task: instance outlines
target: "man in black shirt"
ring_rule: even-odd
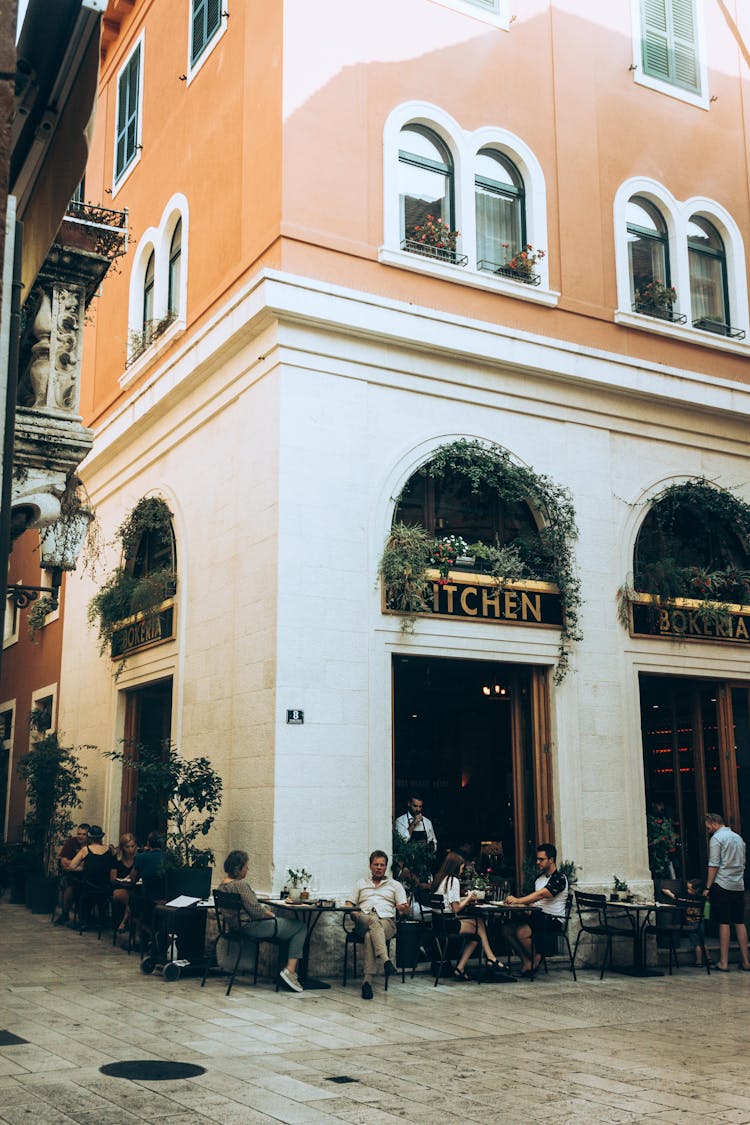
[[[540,934],[562,932],[565,920],[565,909],[569,891],[567,878],[556,867],[557,850],[552,843],[544,843],[537,846],[536,863],[539,872],[534,891],[522,897],[508,896],[505,901],[509,905],[531,906],[532,910],[516,923],[507,923],[503,928],[503,935],[522,958],[522,976],[532,977],[541,960],[541,954],[536,952],[532,966],[532,930],[538,947]]]

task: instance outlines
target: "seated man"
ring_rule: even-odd
[[[377,850],[372,852],[369,858],[371,877],[359,880],[351,899],[347,900],[346,906],[358,908],[355,917],[355,930],[364,937],[364,968],[361,994],[363,999],[371,1000],[373,996],[372,980],[377,968],[377,961],[382,961],[384,973],[389,976],[397,971],[388,956],[386,942],[396,934],[396,914],[409,914],[409,905],[403,885],[387,875],[388,856],[385,852]]]
[[[73,879],[68,877],[72,861],[80,850],[85,847],[88,842],[89,824],[84,822],[78,825],[74,835],[69,837],[63,844],[60,850],[58,862],[60,875],[62,876],[61,883],[62,898],[60,915],[55,919],[55,925],[63,925],[68,922],[70,911],[75,899],[76,889]]]
[[[137,855],[135,862],[139,878],[145,882],[148,878],[162,874],[164,870],[164,857],[162,849],[162,838],[159,832],[151,831],[148,835],[144,850]]]
[[[552,843],[544,843],[537,846],[536,865],[540,873],[535,882],[535,891],[521,897],[507,896],[505,902],[509,905],[529,905],[533,909],[518,923],[506,923],[502,929],[503,936],[520,955],[522,962],[522,976],[531,977],[541,961],[541,953],[536,953],[532,964],[531,954],[532,946],[532,931],[537,944],[540,939],[538,935],[561,932],[564,926],[566,901],[569,893],[568,880],[556,867],[557,850]]]

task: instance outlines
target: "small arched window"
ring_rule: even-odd
[[[179,314],[181,274],[182,242],[182,221],[180,217],[175,226],[170,245],[170,251],[168,273],[168,312],[170,316],[175,317]]]
[[[483,149],[478,153],[475,175],[475,189],[478,268],[492,270],[502,266],[526,245],[525,198],[523,180],[514,164],[502,154],[490,149]]]
[[[144,277],[142,311],[142,322],[144,339],[152,332],[154,315],[155,256],[156,252],[152,251],[148,259]]]
[[[651,311],[647,308],[651,303],[649,296],[659,285],[667,287],[671,286],[667,227],[662,215],[654,205],[643,197],[634,196],[627,205],[627,231],[630,277],[631,299],[636,311]]]
[[[431,215],[453,230],[455,212],[453,163],[449,150],[434,132],[420,125],[409,125],[401,130],[399,145],[400,236],[403,243],[419,242],[420,231]]]
[[[723,242],[718,232],[710,222],[699,216],[692,216],[688,223],[687,234],[692,316],[694,326],[724,334],[730,326],[726,258]]]

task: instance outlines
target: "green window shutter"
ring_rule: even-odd
[[[121,74],[118,83],[118,108],[115,167],[115,181],[119,178],[135,156],[138,144],[138,110],[140,67],[140,45]]]
[[[193,0],[192,17],[191,63],[195,63],[221,26],[222,8],[221,0]]]
[[[672,0],[673,62],[675,83],[693,90],[699,90],[700,86],[697,51],[697,40],[694,7],[694,0]]]
[[[641,0],[642,40],[642,62],[644,73],[693,91],[700,91],[695,14],[695,0]]]

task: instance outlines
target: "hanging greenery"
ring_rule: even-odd
[[[144,534],[159,531],[171,536],[172,513],[163,499],[154,496],[142,498],[120,526],[116,533],[121,545],[124,562],[109,575],[98,592],[91,600],[88,607],[88,622],[98,630],[99,650],[102,655],[109,649],[115,630],[123,620],[135,614],[148,612],[176,592],[176,576],[172,566],[164,566],[135,578],[132,565]]]
[[[568,490],[529,468],[515,464],[503,448],[474,440],[461,439],[440,448],[418,472],[438,482],[447,480],[464,487],[468,498],[487,490],[494,492],[501,506],[528,504],[539,514],[541,525],[537,534],[518,536],[512,543],[491,545],[480,543],[469,544],[467,551],[494,577],[508,581],[526,577],[554,583],[560,591],[563,614],[558,662],[555,672],[555,682],[559,683],[566,674],[571,644],[581,639],[579,613],[581,601],[580,580],[576,572],[573,547],[578,535],[573,504]],[[388,606],[407,615],[402,628],[412,628],[415,614],[429,612],[427,573],[436,542],[423,528],[395,524],[389,534],[379,566]]]
[[[657,497],[643,523],[636,546],[633,582],[622,585],[618,593],[618,619],[626,628],[629,621],[629,606],[638,592],[653,596],[655,614],[661,604],[681,597],[700,602],[694,614],[706,622],[716,623],[727,616],[730,604],[750,604],[750,505],[731,491],[719,488],[701,476],[686,482],[670,485]]]

